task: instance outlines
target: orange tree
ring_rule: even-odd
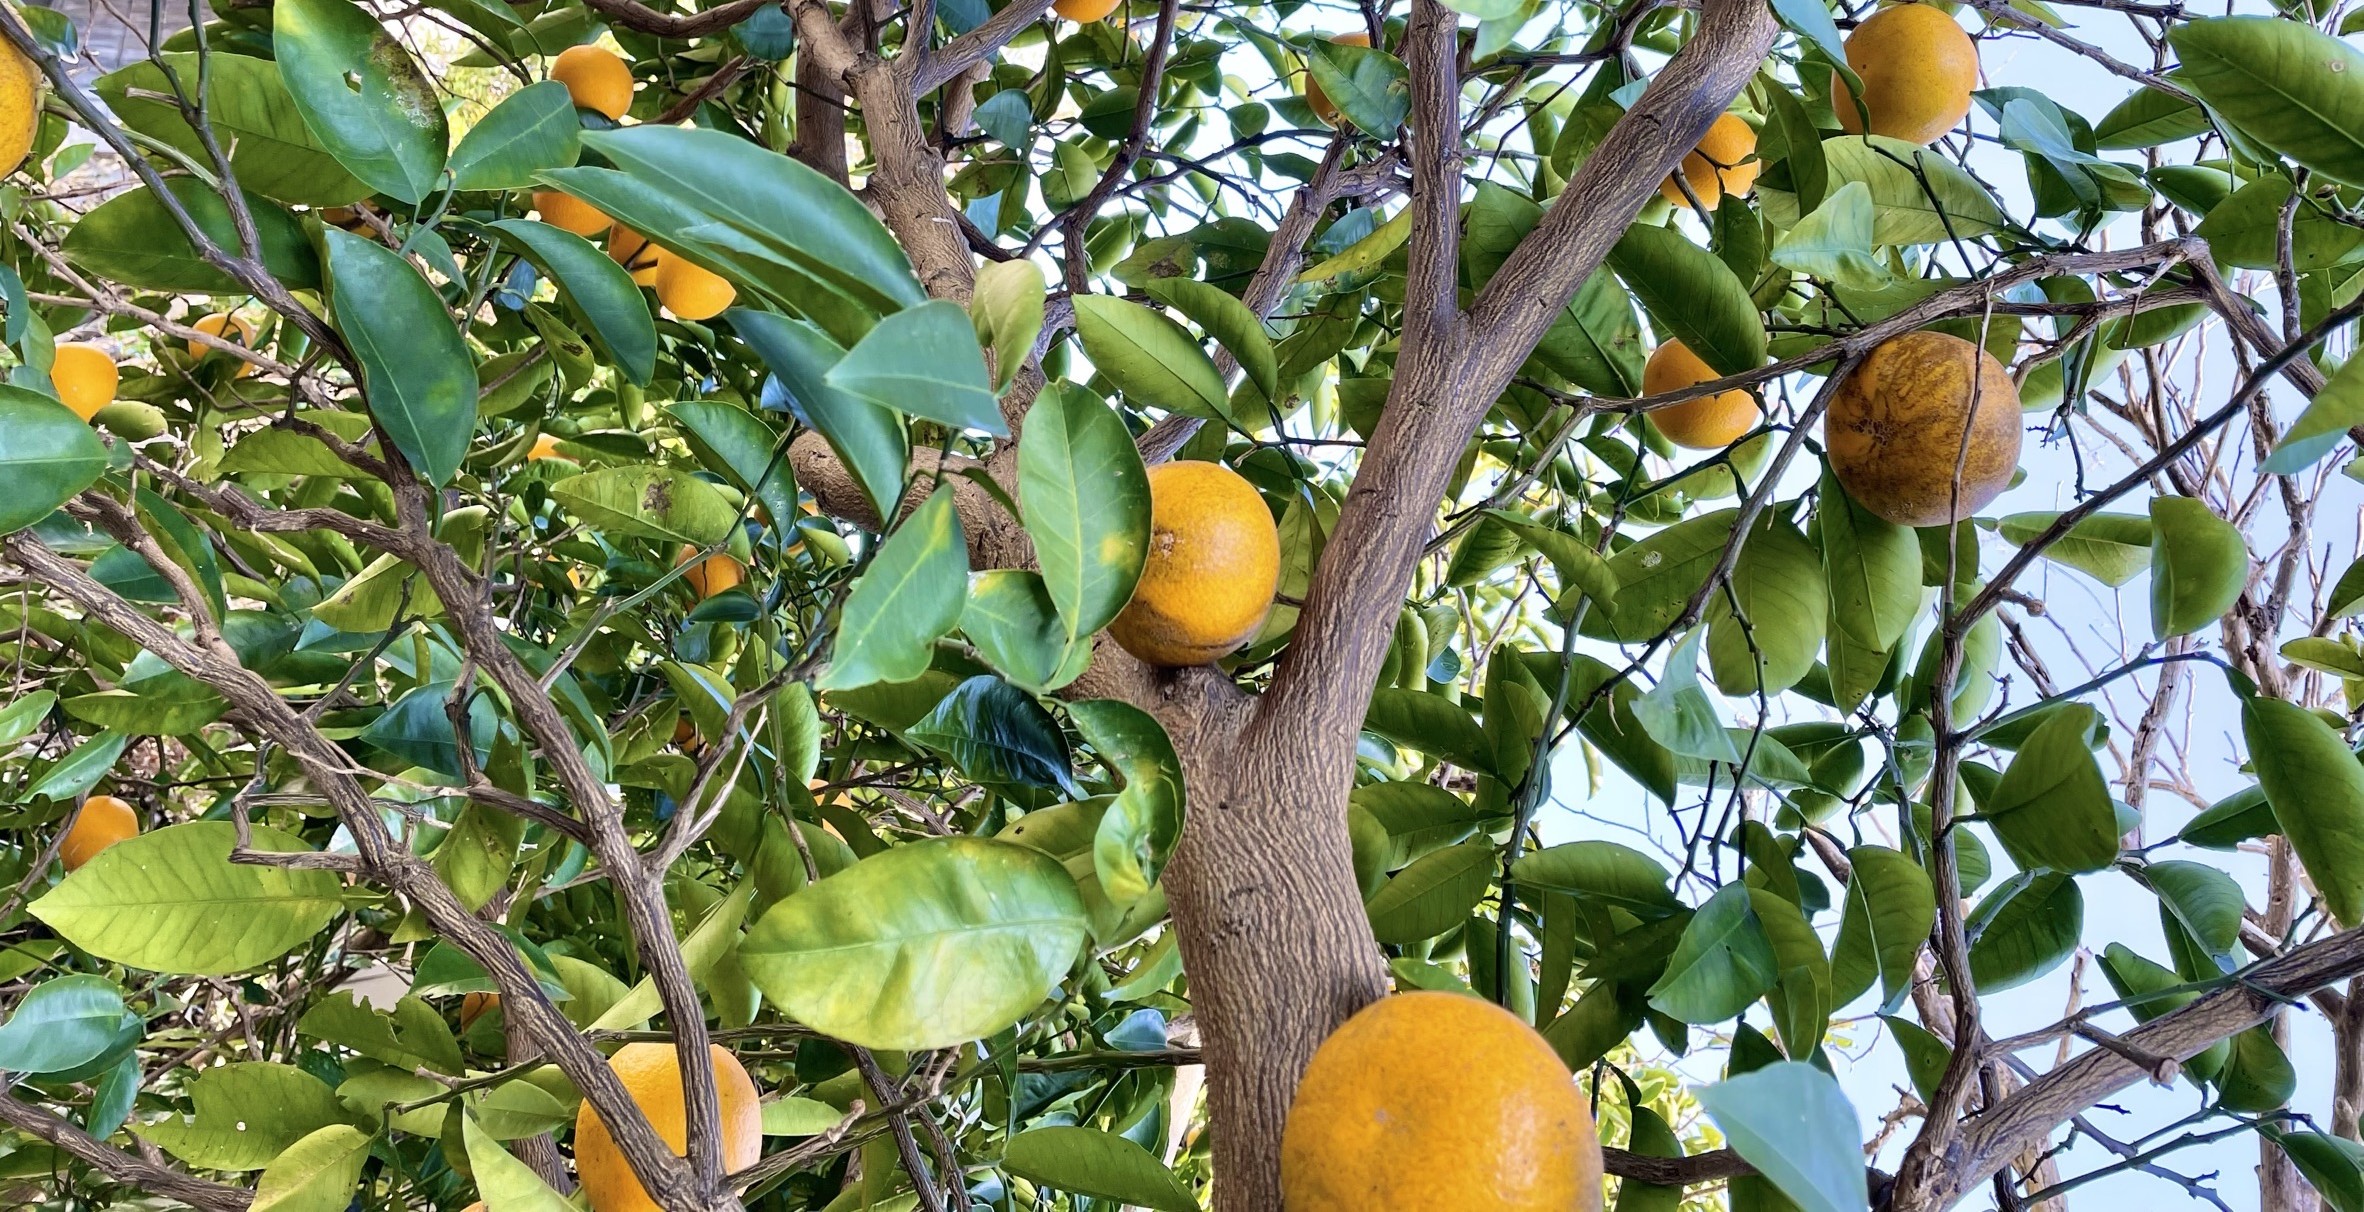
[[[2347,738],[2364,659],[2341,623],[2364,599],[2313,525],[2364,401],[2352,347],[2364,256],[2364,68],[2335,5],[2212,19],[2136,0],[1825,9],[1816,0],[1271,6],[734,0],[701,10],[620,0],[223,4],[144,59],[81,83],[70,23],[42,8],[0,11],[0,290],[13,365],[0,392],[0,645],[7,657],[0,1121],[10,1199],[43,1205],[559,1209],[580,1178],[593,1208],[1281,1206],[1534,1207],[1599,1196],[1558,1066],[1594,1100],[1621,1206],[1934,1210],[1970,1197],[2046,1203],[2082,1181],[2141,1172],[2214,1197],[2172,1154],[2231,1133],[2258,1138],[2261,1207],[2363,1206],[2364,972],[2364,775]],[[1913,1085],[1869,1167],[1833,1020],[1907,1062]],[[1982,47],[2037,47],[2125,86],[2098,117],[1979,70]],[[2089,1111],[2148,1080],[2196,1110],[2155,1137],[2114,1133]],[[1329,1055],[1316,1108],[1290,1121],[1297,1081],[1341,1022],[1401,989],[1428,990]],[[1639,1056],[1722,1049],[1702,1126]],[[2057,1021],[2011,1025],[1991,996],[2063,969],[2083,983]],[[2292,1031],[2334,1059],[2329,1105],[2293,1105]],[[2106,593],[2147,574],[2149,602],[2121,627]],[[1503,1006],[1472,1031],[1436,990]],[[2082,912],[2088,892],[2158,907],[2148,916]]]

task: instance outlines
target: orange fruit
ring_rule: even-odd
[[[681,257],[668,255],[659,258],[654,283],[660,303],[679,319],[694,321],[710,319],[727,309],[735,299],[736,289],[728,280]]]
[[[1297,1089],[1281,1140],[1282,1198],[1288,1212],[1466,1212],[1565,1212],[1602,1207],[1602,1156],[1588,1104],[1550,1044],[1512,1013],[1478,998],[1445,992],[1410,992],[1382,998],[1343,1023],[1317,1050]]]
[[[1307,103],[1317,118],[1326,125],[1336,126],[1341,113],[1307,71],[1304,96]],[[1371,45],[1370,35],[1363,32],[1350,32],[1333,35],[1330,39],[1333,44],[1367,47]]]
[[[483,1014],[500,1006],[500,994],[492,992],[472,992],[464,995],[459,1011],[459,1028],[464,1034]]]
[[[1980,71],[1976,44],[1950,14],[1928,4],[1907,3],[1881,9],[1856,27],[1844,44],[1848,64],[1863,81],[1862,106],[1870,114],[1870,132],[1928,146],[1959,124],[1968,113]],[[1863,122],[1843,76],[1832,72],[1831,101],[1843,128],[1850,134],[1864,134]]]
[[[326,207],[319,211],[319,216],[324,224],[337,227],[350,232],[365,233],[369,230],[369,224],[364,216],[369,209],[365,202],[351,206],[338,206]]]
[[[686,713],[678,714],[672,736],[673,743],[686,751],[693,751],[701,746],[701,737],[691,717]]]
[[[660,248],[652,245],[642,236],[618,223],[609,230],[605,249],[611,258],[629,271],[635,284],[645,286],[655,286],[659,267],[670,257]]]
[[[95,345],[76,343],[56,345],[51,377],[60,401],[86,422],[115,400],[119,381],[119,369],[110,353]]]
[[[558,445],[560,440],[554,435],[547,433],[539,434],[526,457],[528,462],[549,459],[570,462],[576,462],[573,458],[561,452]]]
[[[1177,460],[1148,468],[1153,523],[1149,551],[1132,599],[1109,627],[1110,635],[1131,655],[1154,666],[1206,665],[1239,649],[1255,637],[1270,609],[1278,584],[1280,550],[1277,528],[1260,495],[1245,479],[1221,464]]]
[[[12,174],[27,158],[39,131],[41,109],[41,91],[46,81],[34,63],[11,45],[0,46],[0,175]]]
[[[594,237],[609,229],[613,222],[611,218],[591,205],[563,192],[554,190],[539,190],[532,194],[533,205],[542,222],[586,238]]]
[[[744,566],[733,556],[723,553],[715,553],[698,559],[698,548],[686,544],[677,555],[674,566],[679,567],[695,559],[682,578],[701,600],[739,586],[744,580]]]
[[[1763,167],[1755,158],[1757,133],[1738,115],[1727,113],[1718,117],[1692,153],[1685,156],[1680,168],[1681,175],[1704,208],[1713,211],[1723,195],[1747,195]],[[1686,207],[1690,204],[1672,176],[1661,187],[1661,194],[1675,207]]]
[[[1080,23],[1096,22],[1105,18],[1119,7],[1121,0],[1056,0],[1052,8],[1061,18]]]
[[[1756,400],[1746,390],[1733,389],[1655,410],[1647,415],[1667,439],[1680,446],[1695,449],[1722,449],[1757,426],[1761,413]],[[1680,390],[1723,377],[1678,340],[1668,339],[1654,350],[1644,368],[1643,389],[1646,396]]]
[[[656,1132],[676,1154],[686,1156],[686,1113],[682,1077],[674,1044],[644,1042],[626,1044],[608,1062]],[[574,1147],[577,1175],[593,1212],[661,1212],[658,1206],[645,1191],[588,1099],[578,1110]],[[761,1155],[761,1113],[755,1084],[733,1054],[718,1045],[708,1045],[718,1093],[722,1159],[725,1172],[736,1172],[754,1164]]]
[[[114,796],[101,794],[87,798],[61,843],[60,858],[69,872],[79,869],[108,847],[140,833],[139,816],[130,804]]]
[[[252,349],[256,338],[256,329],[251,322],[230,313],[211,313],[195,320],[190,327],[211,336],[224,337],[227,329],[234,327],[236,336],[228,338],[241,345]],[[192,359],[201,360],[218,352],[209,346],[192,340],[187,343],[188,352]],[[255,372],[255,366],[251,363],[240,361],[232,378],[243,378]]]
[[[1825,417],[1825,450],[1832,470],[1854,501],[1891,522],[1914,527],[1950,524],[1972,515],[2005,489],[2017,468],[2022,438],[2022,412],[2018,391],[2002,364],[1973,343],[1943,333],[1920,331],[1902,334],[1879,345],[1852,370],[1834,395]]]
[[[564,84],[574,105],[598,112],[612,120],[620,120],[628,110],[633,96],[633,78],[628,64],[616,54],[595,45],[577,45],[564,50],[549,69],[549,78]]]

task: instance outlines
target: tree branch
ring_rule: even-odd
[[[4,1093],[0,1093],[0,1122],[43,1141],[112,1178],[151,1195],[162,1196],[208,1212],[245,1212],[253,1198],[245,1191],[198,1179],[166,1166],[157,1165],[108,1145],[61,1117]]]

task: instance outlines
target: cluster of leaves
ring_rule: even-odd
[[[0,613],[21,693],[0,716],[14,829],[0,1067],[96,1139],[132,1134],[199,1172],[259,1175],[257,1208],[558,1206],[541,1177],[499,1146],[569,1130],[580,1095],[548,1065],[512,1064],[505,1014],[461,1010],[495,983],[413,903],[283,855],[352,856],[355,830],[249,712],[102,618],[95,593],[195,632],[201,619],[366,780],[385,829],[512,942],[571,1025],[608,1041],[648,1030],[662,1001],[614,880],[657,879],[698,995],[767,1091],[765,1132],[820,1145],[750,1188],[777,1207],[853,1207],[918,1196],[860,1060],[923,1083],[975,1201],[1195,1207],[1205,1137],[1183,1138],[1166,1026],[1191,1006],[1161,881],[1189,799],[1173,742],[1138,704],[1075,696],[1099,632],[1129,599],[1150,545],[1140,433],[1173,417],[1203,421],[1183,455],[1229,462],[1267,496],[1283,538],[1282,606],[1229,669],[1252,685],[1284,654],[1362,445],[1378,430],[1399,349],[1412,221],[1387,177],[1322,216],[1273,315],[1244,300],[1273,238],[1252,200],[1326,182],[1312,113],[1284,82],[1309,74],[1344,114],[1343,160],[1384,167],[1410,101],[1405,64],[1385,50],[1273,37],[1263,9],[1203,16],[1152,66],[1121,25],[1034,26],[989,66],[948,189],[981,238],[1063,262],[1056,296],[1030,259],[989,264],[968,307],[928,296],[896,238],[838,181],[785,155],[791,37],[771,7],[697,46],[617,30],[644,80],[639,119],[689,103],[689,127],[585,116],[549,81],[510,90],[454,139],[438,81],[376,15],[345,0],[239,9],[96,84],[122,145],[166,170],[81,214],[19,192],[5,251],[11,384],[0,388],[0,530],[84,564],[96,590],[20,582]],[[2193,644],[2242,598],[2252,554],[2240,530],[2197,499],[1899,528],[1808,471],[1793,405],[1727,451],[1684,462],[1642,415],[1597,406],[1640,395],[1645,330],[1786,397],[1839,359],[1832,338],[1912,312],[2020,364],[2029,409],[2072,411],[2125,360],[2169,347],[2209,317],[2206,281],[2173,250],[2097,273],[2063,269],[2113,215],[2171,215],[2227,266],[2287,273],[2313,360],[2364,284],[2364,63],[2302,21],[2228,18],[2175,26],[2182,68],[2094,123],[2023,87],[1982,91],[1979,114],[2024,161],[2033,211],[2015,216],[1960,158],[1840,128],[1827,99],[1837,28],[1818,6],[1778,5],[1796,31],[1745,94],[1765,174],[1700,228],[1655,202],[1568,305],[1469,448],[1377,679],[1347,818],[1372,930],[1400,987],[1457,989],[1507,1004],[1606,1089],[1630,1041],[1729,1042],[1732,1079],[1699,1097],[1760,1175],[1733,1184],[1738,1206],[1862,1207],[1860,1141],[1823,1046],[1834,1015],[1874,1005],[1926,1095],[1946,1068],[1946,1043],[1903,1012],[1948,887],[1970,896],[1968,973],[1983,992],[2035,981],[2087,946],[2137,1019],[2181,1007],[2237,972],[2245,894],[2219,864],[2120,848],[2139,823],[2096,760],[2109,728],[2080,694],[1997,704],[2006,646],[1995,614],[1947,622],[2041,556],[2112,588],[2149,573],[2153,637]],[[1473,2],[1472,81],[1493,99],[1462,220],[1461,286],[1483,289],[1644,84],[1629,51],[1680,46],[1691,17]],[[2182,831],[2202,850],[2285,835],[2337,923],[2364,917],[2364,777],[2335,720],[2261,695],[2242,709],[2257,780]],[[529,188],[565,191],[738,287],[741,305],[711,324],[659,318],[628,272],[583,238],[522,216]],[[53,335],[80,328],[148,347],[122,391],[161,412],[162,433],[101,438],[46,396]],[[1672,822],[1678,862],[1602,839],[1528,849],[1554,776],[1580,761],[1635,795],[1623,823]],[[252,357],[190,355],[154,325],[256,294],[213,251],[255,261],[324,327],[265,315]],[[2277,1127],[2295,1075],[2262,1028],[2185,1064],[2213,1110]],[[601,33],[593,8],[446,2],[487,65],[515,65]],[[60,879],[48,862],[77,800],[104,786],[164,824]],[[2079,880],[2106,872],[2155,893],[2171,954],[2152,960],[2085,926]],[[2320,461],[2364,414],[2364,376],[2342,368],[2266,464],[2284,474]],[[450,616],[485,609],[570,730],[540,736]],[[1670,1082],[1643,1071],[1624,1086],[1622,1144],[1679,1157]],[[407,529],[458,554],[483,600],[451,603],[369,528]],[[2331,1135],[2291,1130],[2291,1151],[2327,1191],[2364,1191],[2364,1153]],[[983,568],[968,539],[982,516],[1023,527],[1033,567]],[[551,772],[553,743],[575,747],[614,801],[587,804]],[[592,860],[592,831],[617,828],[660,869],[617,874]],[[2364,681],[2353,643],[2297,640],[2292,661]],[[790,447],[807,434],[851,488],[797,484]],[[373,963],[403,968],[404,993],[368,1003],[337,987]],[[2178,164],[2105,158],[2198,137],[2213,155]],[[745,583],[700,597],[695,559],[743,563]],[[63,1167],[54,1139],[6,1155],[12,1176]],[[37,181],[75,168],[52,112]],[[410,475],[436,486],[427,520],[396,508]],[[1532,79],[1558,52],[1581,61],[1577,88]],[[984,5],[941,3],[946,33],[975,31]],[[1262,86],[1223,73],[1239,46],[1265,65]],[[2361,573],[2331,593],[2335,615],[2364,602]],[[1002,405],[1034,393],[1015,444]],[[734,84],[719,54],[767,65]]]

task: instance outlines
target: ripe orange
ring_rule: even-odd
[[[644,1042],[625,1045],[608,1062],[654,1129],[676,1154],[686,1156],[686,1113],[682,1077],[674,1044]],[[661,1212],[654,1200],[647,1194],[588,1099],[578,1111],[574,1148],[577,1175],[593,1212]],[[708,1045],[717,1087],[722,1139],[720,1151],[725,1172],[736,1172],[756,1163],[761,1154],[761,1116],[755,1084],[733,1054],[718,1045]]]
[[[1601,1208],[1602,1155],[1587,1103],[1552,1047],[1515,1015],[1479,998],[1445,992],[1410,992],[1384,998],[1354,1015],[1319,1047],[1297,1089],[1281,1142],[1282,1199],[1289,1212],[1464,1212],[1566,1212]]]
[[[1831,468],[1854,501],[1881,517],[1906,526],[1944,525],[1969,516],[1995,498],[2008,484],[2018,464],[2022,435],[2022,412],[2018,391],[2003,366],[1978,345],[1943,333],[1920,331],[1902,334],[1879,345],[1855,367],[1833,397],[1825,418],[1825,449]],[[1960,488],[1954,484],[1957,459],[1960,463]]]
[[[366,203],[358,203],[352,206],[335,206],[323,208],[319,213],[320,220],[325,224],[359,234],[368,233],[370,225],[364,216],[369,209]]]
[[[573,458],[561,452],[558,447],[559,440],[554,434],[542,433],[538,437],[526,456],[528,462],[549,459],[569,462],[576,462]]]
[[[464,1033],[484,1014],[499,1007],[501,999],[497,992],[472,992],[464,995],[459,1011],[459,1029]]]
[[[684,713],[677,716],[675,728],[672,735],[673,743],[685,751],[693,752],[702,745],[702,739],[690,715]]]
[[[676,556],[675,567],[697,560],[683,575],[683,579],[701,600],[739,586],[744,581],[744,566],[734,556],[718,552],[699,559],[697,547],[685,545]]]
[[[1220,464],[1177,460],[1148,468],[1152,513],[1150,549],[1133,597],[1109,628],[1110,635],[1130,654],[1152,665],[1171,667],[1208,664],[1239,649],[1255,637],[1270,609],[1278,584],[1280,550],[1277,528],[1259,493],[1242,477]]]
[[[1684,158],[1679,172],[1705,209],[1714,210],[1723,195],[1741,196],[1749,193],[1763,166],[1755,158],[1757,133],[1738,115],[1727,113],[1718,117],[1693,151]],[[1689,202],[1671,176],[1661,187],[1661,194],[1675,207],[1689,207]]]
[[[1340,116],[1338,109],[1314,80],[1309,70],[1306,75],[1304,96],[1307,103],[1318,119],[1326,125],[1336,126]],[[1350,32],[1333,35],[1330,40],[1333,44],[1367,47],[1371,45],[1370,36],[1364,32]]]
[[[660,303],[677,318],[693,321],[710,319],[728,308],[735,299],[736,289],[728,280],[681,257],[668,255],[659,258],[654,283]]]
[[[38,132],[44,79],[32,61],[10,45],[0,46],[0,175],[12,173],[27,159]]]
[[[575,106],[599,112],[611,120],[620,120],[629,108],[633,94],[633,78],[628,64],[614,53],[595,45],[579,45],[568,48],[559,55],[549,70],[549,78],[564,83]]]
[[[190,327],[211,336],[224,337],[227,329],[235,328],[235,335],[228,338],[245,347],[253,348],[256,338],[256,329],[252,323],[231,313],[211,313],[195,320]],[[192,359],[201,360],[217,352],[211,347],[190,339],[186,346]],[[232,378],[243,378],[255,372],[255,366],[251,363],[240,361]]]
[[[1761,413],[1756,400],[1747,391],[1736,388],[1653,411],[1648,414],[1661,433],[1677,445],[1694,449],[1722,449],[1757,426]],[[1644,367],[1643,390],[1648,396],[1679,390],[1722,377],[1678,340],[1669,339],[1655,349]]]
[[[636,285],[655,286],[659,268],[669,257],[664,250],[649,243],[642,235],[618,223],[609,230],[605,250],[613,260],[627,269]]]
[[[1976,44],[1949,13],[1927,4],[1905,3],[1879,10],[1859,25],[1844,42],[1847,62],[1863,81],[1862,105],[1870,114],[1870,132],[1927,146],[1958,125],[1968,113],[1980,69]],[[1843,128],[1851,134],[1863,134],[1863,123],[1843,76],[1831,74],[1831,101]]]
[[[114,796],[101,794],[87,798],[63,840],[58,854],[68,872],[79,869],[108,847],[140,833],[139,816],[130,804]]]
[[[614,222],[611,218],[591,205],[563,192],[554,190],[539,190],[532,194],[533,205],[543,222],[580,236],[591,238],[607,230]]]
[[[1102,20],[1119,7],[1121,0],[1056,0],[1052,8],[1062,18],[1079,23],[1087,23]]]
[[[118,367],[107,351],[95,345],[67,342],[56,346],[51,378],[60,400],[86,422],[116,399],[119,377]]]

